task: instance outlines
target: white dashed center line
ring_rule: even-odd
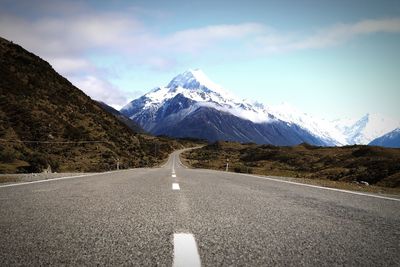
[[[176,175],[174,174],[171,175],[173,176],[171,177],[176,178]]]
[[[173,266],[176,267],[187,267],[185,266],[197,267],[201,266],[200,258],[199,255],[195,239],[192,234],[184,233],[178,233],[174,235],[174,255]]]
[[[172,190],[180,190],[180,187],[178,183],[172,183]]]
[[[172,168],[172,173],[175,173],[175,156],[173,157]]]

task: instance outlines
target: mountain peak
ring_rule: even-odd
[[[371,115],[370,113],[366,113],[360,120],[361,121],[368,121],[370,119]]]
[[[200,69],[190,69],[173,78],[167,86],[170,89],[174,90],[179,87],[186,89],[193,90],[212,91],[221,95],[227,95],[227,93],[222,87],[210,80],[204,72]]]

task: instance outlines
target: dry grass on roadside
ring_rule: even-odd
[[[393,149],[377,147],[363,146],[331,147],[316,147],[305,144],[292,147],[277,147],[269,145],[244,144],[229,142],[218,142],[202,148],[186,152],[182,155],[182,160],[185,164],[194,168],[202,168],[220,170],[225,170],[227,161],[229,158],[229,171],[277,177],[281,179],[304,183],[357,191],[364,191],[373,193],[400,194],[400,149]]]
[[[18,177],[12,176],[0,176],[0,183],[18,182],[20,179]]]

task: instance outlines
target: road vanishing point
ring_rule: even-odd
[[[76,177],[0,186],[0,266],[36,266],[51,265],[88,266],[99,265],[114,266],[118,265],[139,266],[400,266],[400,201],[395,199],[291,183],[263,177],[202,169],[188,169],[181,164],[178,151],[173,153],[164,167],[134,169]]]

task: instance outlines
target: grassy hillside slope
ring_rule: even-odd
[[[103,171],[115,168],[118,158],[122,168],[145,166],[152,166],[162,161],[173,149],[183,147],[179,142],[164,138],[158,138],[133,132],[113,115],[107,112],[97,103],[59,74],[45,61],[19,46],[1,38],[0,39],[0,173],[25,172],[39,172],[50,166],[53,171]]]

